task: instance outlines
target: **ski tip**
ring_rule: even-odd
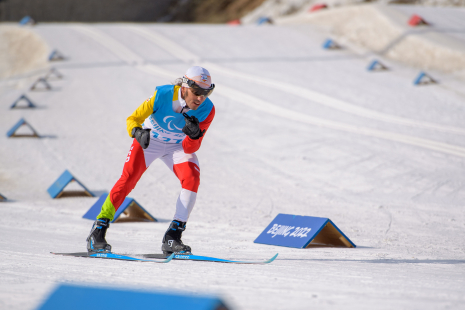
[[[274,261],[277,257],[279,253],[276,254],[270,259],[266,261],[266,263],[270,263]]]

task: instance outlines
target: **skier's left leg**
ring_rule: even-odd
[[[162,250],[164,253],[181,252],[191,252],[191,248],[187,245],[184,245],[181,239],[181,236],[186,227],[186,223],[195,204],[198,188],[200,184],[200,171],[199,164],[196,154],[185,154],[181,148],[176,150],[172,155],[168,155],[161,158],[174,173],[180,181],[182,189],[176,204],[176,211],[173,220],[163,238],[162,243]]]

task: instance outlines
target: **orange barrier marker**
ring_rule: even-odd
[[[227,23],[229,25],[234,25],[232,26],[241,25],[241,23],[240,19],[235,19],[237,20],[232,20]]]
[[[317,11],[322,9],[326,9],[327,7],[327,5],[325,4],[316,4],[312,6],[309,10],[309,12],[312,12]]]
[[[412,15],[408,22],[409,25],[413,27],[415,26],[422,25],[427,25],[429,24],[418,15],[414,14],[415,15]]]

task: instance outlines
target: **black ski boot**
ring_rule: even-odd
[[[181,239],[182,232],[184,231],[186,226],[186,222],[183,222],[174,220],[171,223],[163,238],[162,243],[162,250],[164,254],[179,253],[191,254],[191,249],[189,245],[184,245]]]
[[[109,228],[110,224],[109,225],[110,220],[105,218],[97,219],[94,223],[89,235],[86,240],[87,240],[87,248],[88,252],[111,252],[111,245],[108,244],[105,239],[106,230]]]

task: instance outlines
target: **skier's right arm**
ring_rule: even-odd
[[[152,97],[149,98],[140,105],[127,119],[127,130],[130,137],[133,137],[132,132],[133,128],[137,127],[142,128],[142,124],[145,120],[147,118],[152,114],[154,113],[154,102],[156,95],[156,90]]]

